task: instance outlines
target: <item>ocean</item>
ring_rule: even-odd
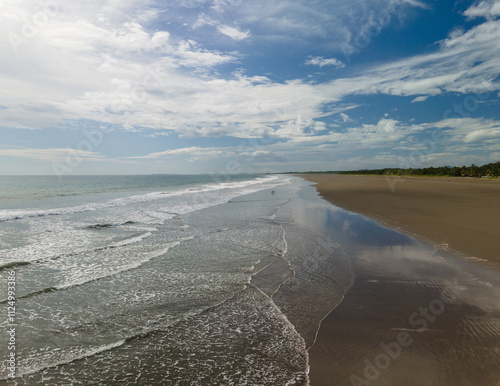
[[[309,234],[294,223],[290,200],[305,183],[297,178],[284,176],[184,176],[156,175],[152,176],[86,176],[58,178],[54,177],[1,177],[0,198],[0,282],[6,287],[9,274],[15,273],[15,332],[16,383],[21,384],[254,384],[302,384],[307,382],[308,364],[307,347],[313,342],[320,320],[341,298],[350,284],[349,262],[340,246],[330,245],[327,250],[315,241],[320,235]],[[293,256],[309,246],[317,249],[311,262],[292,262]],[[293,312],[293,307],[324,301],[316,313]],[[8,298],[6,290],[0,293],[3,315],[7,315]],[[329,273],[345,277],[337,283],[326,282],[323,276]],[[0,377],[5,380],[10,375],[3,360]],[[2,342],[2,357],[8,358],[7,342]],[[7,331],[10,324],[3,317],[0,330]],[[338,253],[338,261],[328,259],[332,251]],[[295,238],[292,252],[287,233]],[[316,282],[300,284],[298,277]],[[281,287],[293,279],[293,287]],[[315,290],[306,296],[305,290]]]
[[[499,318],[491,316],[500,310],[498,276],[454,259],[429,246],[354,213],[347,212],[323,200],[309,181],[290,175],[187,176],[155,175],[145,176],[0,177],[0,311],[0,383],[22,385],[159,385],[309,385],[312,353],[336,368],[335,384],[349,384],[354,373],[362,376],[366,360],[380,351],[379,339],[389,339],[400,331],[415,331],[406,319],[411,313],[439,296],[451,304],[439,319],[451,336],[469,326],[463,335],[486,346],[500,329]],[[439,384],[448,384],[439,366],[451,366],[450,374],[455,373],[453,362],[443,359],[442,351],[452,350],[457,359],[471,352],[470,343],[448,346],[439,334],[428,348],[423,342],[409,347],[398,363],[408,359],[420,374],[422,370],[413,363],[432,363]],[[335,312],[349,321],[334,327],[333,342],[329,347],[315,345],[325,318]],[[499,355],[491,348],[474,352],[475,361],[497,367]],[[384,283],[399,291],[383,297],[373,287]],[[466,313],[454,312],[457,303],[470,305]],[[416,331],[415,343],[426,334]],[[381,380],[379,384],[402,384]],[[362,324],[354,330],[341,330]]]

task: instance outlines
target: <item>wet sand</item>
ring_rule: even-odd
[[[355,280],[342,301],[322,322],[315,344],[309,348],[311,386],[335,385],[406,386],[434,385],[438,386],[500,386],[500,275],[497,265],[456,256],[451,251],[416,241],[385,228],[363,229],[364,223],[354,217],[335,220],[335,213],[326,212],[327,221],[336,231],[332,236],[344,245],[352,260]],[[430,179],[410,178],[397,182],[393,192],[384,177],[320,175],[302,175],[308,180],[319,182],[317,188],[321,195],[338,206],[367,215],[386,225],[438,244],[446,243],[466,256],[475,256],[497,261],[498,207],[500,181]],[[392,238],[393,244],[379,241]]]
[[[343,301],[322,323],[316,344],[309,350],[310,360],[310,380],[312,386],[350,385],[391,386],[500,386],[500,318],[498,303],[490,309],[483,304],[477,305],[473,299],[465,300],[459,292],[473,283],[461,280],[457,288],[435,280],[425,281],[398,280],[384,275],[362,273],[358,266],[356,281]],[[490,301],[494,294],[489,294]]]
[[[398,177],[317,174],[305,174],[300,177],[318,183],[316,188],[325,199],[345,209],[366,215],[390,227],[431,242],[460,254],[489,260],[500,264],[500,183],[500,179],[449,178]]]

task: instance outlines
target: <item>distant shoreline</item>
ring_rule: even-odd
[[[497,236],[500,232],[500,178],[444,177],[440,178],[432,177],[361,175],[356,175],[325,173],[303,173],[298,175],[312,182],[316,182],[318,192],[327,200],[338,206],[370,217],[388,226],[433,243],[444,249],[449,249],[462,255],[486,260],[500,264],[500,241]]]
[[[416,174],[408,175],[386,174],[375,174],[356,172],[352,172],[320,171],[311,171],[307,172],[303,172],[277,173],[278,174],[283,174],[306,175],[318,175],[316,174],[324,175],[341,175],[339,176],[348,175],[370,176],[391,177],[402,177],[411,178],[415,177],[420,178],[455,178],[474,179],[485,178],[492,179],[496,179],[500,178],[496,176],[482,176],[478,177],[472,176],[461,176],[439,175],[432,175]],[[275,173],[268,173],[271,174],[277,174]]]
[[[438,175],[425,175],[417,174],[407,175],[385,174],[387,175],[369,174],[356,173],[338,172],[301,172],[283,173],[283,174],[306,175],[328,175],[351,176],[374,176],[391,178],[395,178],[399,177],[404,178],[440,178],[463,179],[488,179],[495,180],[500,179],[500,176],[482,176],[478,177],[472,176],[460,176]]]
[[[335,171],[333,170],[321,172],[310,171],[302,173],[292,173],[295,174],[316,174],[320,173],[327,174],[352,175],[360,175],[379,176],[394,177],[398,176],[411,177],[444,177],[448,178],[461,177],[481,177],[496,178],[500,177],[500,161],[479,166],[473,164],[469,166],[442,166],[434,167],[414,168],[410,167],[404,168],[363,169],[359,170]]]

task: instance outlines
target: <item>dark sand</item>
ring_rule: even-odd
[[[309,349],[311,386],[353,385],[358,386],[500,386],[500,314],[496,305],[493,310],[470,304],[458,295],[454,298],[443,298],[442,294],[452,292],[426,283],[421,284],[370,274],[358,274],[356,281],[342,303],[323,321],[315,345]]]
[[[327,200],[342,208],[368,216],[390,227],[437,244],[442,247],[450,249],[463,255],[472,256],[500,263],[500,179],[399,177],[317,174],[300,175],[310,181],[317,182],[317,190]]]
[[[374,245],[367,249],[351,250],[355,280],[342,302],[323,320],[315,344],[309,349],[311,386],[335,385],[404,386],[436,385],[443,386],[500,386],[500,275],[495,264],[454,257],[439,251],[423,254],[411,245],[392,248]],[[386,225],[441,245],[446,243],[454,251],[459,251],[464,256],[475,256],[499,262],[500,181],[471,179],[407,178],[396,183],[394,192],[384,177],[321,175],[301,175],[306,179],[319,183],[317,188],[321,195],[338,206],[369,216]]]

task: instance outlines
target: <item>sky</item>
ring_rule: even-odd
[[[187,174],[310,171],[482,164],[500,161],[500,0],[167,0],[0,0],[0,175],[144,174],[169,173]]]

